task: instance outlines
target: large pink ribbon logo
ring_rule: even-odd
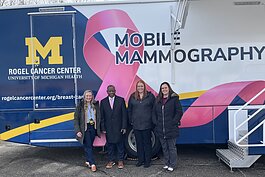
[[[136,82],[141,79],[136,75],[139,67],[139,63],[135,63],[131,65],[127,65],[124,63],[117,65],[115,63],[115,56],[98,41],[96,39],[94,35],[103,30],[111,28],[123,28],[127,29],[126,33],[130,36],[132,33],[139,32],[133,22],[128,15],[128,14],[121,10],[107,10],[99,12],[94,15],[88,20],[85,34],[83,51],[85,59],[90,68],[101,78],[102,82],[95,99],[100,100],[106,96],[106,90],[107,86],[111,84],[116,86],[117,94],[123,97],[127,100],[131,93],[134,91]],[[142,44],[137,48],[130,45],[128,47],[120,46],[118,50],[123,55],[125,51],[129,51],[129,58],[131,57],[134,51],[136,51],[142,56],[144,48]],[[150,87],[147,88],[151,89]]]

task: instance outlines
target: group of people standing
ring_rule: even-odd
[[[118,161],[118,168],[120,169],[124,168],[124,139],[123,139],[128,123],[132,125],[134,132],[136,141],[138,161],[136,164],[137,167],[143,166],[146,168],[150,167],[152,154],[151,130],[153,129],[159,138],[163,152],[165,165],[163,168],[169,171],[173,171],[176,167],[177,163],[177,158],[176,139],[179,133],[178,128],[183,113],[178,94],[175,93],[167,82],[163,82],[160,86],[159,94],[156,98],[151,92],[147,91],[145,82],[143,80],[139,80],[136,84],[136,91],[130,95],[127,110],[124,98],[116,95],[115,86],[111,85],[107,86],[107,92],[108,96],[99,102],[95,100],[92,90],[86,90],[76,109],[74,117],[74,125],[77,138],[84,148],[86,160],[85,163],[94,173],[97,169],[93,155],[93,142],[96,136],[100,137],[101,132],[106,134],[108,157],[107,169],[112,168]]]

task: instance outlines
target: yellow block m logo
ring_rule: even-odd
[[[44,47],[42,45],[35,36],[31,38],[25,38],[25,43],[27,47],[28,45],[28,55],[26,58],[26,65],[39,64],[40,64],[40,59],[37,55],[37,51],[44,60],[51,51],[50,57],[49,55],[48,59],[48,63],[51,64],[63,64],[63,58],[64,57],[60,56],[60,45],[62,45],[62,37],[50,37],[50,38]]]

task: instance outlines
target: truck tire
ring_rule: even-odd
[[[131,128],[133,127],[129,127],[127,130],[126,134],[125,143],[125,149],[128,156],[129,157],[133,158],[137,158],[136,142],[133,129]],[[152,157],[157,155],[159,152],[161,148],[161,146],[158,138],[152,130],[151,132],[152,150]]]

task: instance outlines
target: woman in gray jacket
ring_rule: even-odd
[[[131,94],[130,99],[129,97],[128,110],[129,120],[133,127],[134,133],[136,140],[138,162],[135,166],[139,167],[143,165],[146,168],[150,167],[152,146],[151,141],[152,116],[152,112],[153,106],[155,99],[154,95],[146,90],[146,85],[143,80],[139,80],[136,85],[136,90],[135,92]]]
[[[94,173],[97,169],[95,163],[95,161],[93,155],[93,143],[96,135],[100,137],[100,115],[99,102],[94,100],[94,96],[92,91],[90,90],[86,90],[83,95],[83,97],[77,107],[74,116],[74,126],[77,140],[83,145],[85,153],[86,159],[85,165],[86,164]]]

